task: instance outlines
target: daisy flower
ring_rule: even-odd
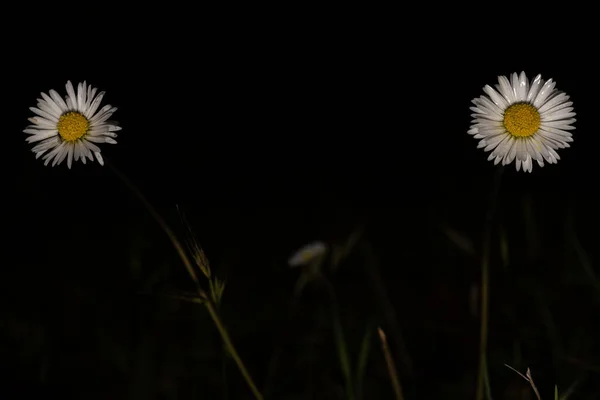
[[[301,248],[297,251],[289,258],[288,263],[290,267],[294,267],[306,265],[318,259],[326,254],[327,250],[327,246],[322,242],[318,241],[306,245]]]
[[[551,79],[545,82],[539,74],[529,83],[524,72],[520,74],[514,73],[509,77],[500,75],[495,89],[487,84],[483,89],[486,94],[472,100],[475,106],[470,108],[474,112],[472,125],[468,133],[476,139],[480,139],[478,147],[491,152],[488,159],[496,164],[508,165],[515,160],[517,172],[522,168],[524,172],[531,172],[534,159],[542,168],[545,161],[551,164],[556,163],[560,158],[556,150],[569,147],[568,143],[573,141],[571,132],[574,128],[575,113],[568,95],[555,89],[555,82]]]
[[[105,92],[101,92],[96,95],[97,90],[84,82],[77,85],[77,93],[69,80],[66,84],[67,97],[63,100],[55,90],[50,90],[49,95],[41,93],[42,99],[38,99],[37,107],[29,107],[36,116],[28,119],[32,124],[22,131],[30,136],[25,139],[29,143],[37,143],[31,150],[36,154],[36,158],[42,157],[45,166],[52,161],[52,167],[67,159],[67,167],[71,168],[72,162],[80,160],[85,164],[88,157],[91,162],[95,159],[104,166],[100,148],[95,144],[100,143],[115,144],[116,132],[121,129],[115,122],[107,121],[118,108],[109,105],[99,108],[101,102]]]

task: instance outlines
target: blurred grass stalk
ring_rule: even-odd
[[[388,294],[380,272],[377,258],[370,243],[364,242],[362,246],[366,264],[366,272],[372,286],[373,291],[381,308],[388,332],[388,336],[392,338],[392,342],[397,349],[396,356],[401,370],[408,379],[413,378],[413,365],[412,360],[408,352],[402,331],[399,325],[397,316]]]
[[[135,195],[141,202],[167,235],[171,241],[190,276],[196,285],[198,294],[206,307],[225,345],[255,397],[257,400],[263,400],[263,396],[258,389],[245,366],[233,344],[229,335],[219,316],[213,299],[215,295],[210,296],[202,289],[196,273],[182,245],[165,221],[144,196],[129,180],[126,176],[121,173],[112,163],[106,162],[110,168]]]
[[[355,400],[355,393],[352,381],[352,369],[349,352],[343,331],[339,314],[337,310],[337,304],[332,304],[333,312],[333,320],[334,336],[341,369],[344,376],[347,399],[350,400]]]
[[[356,375],[356,396],[358,400],[363,399],[363,383],[366,370],[367,366],[368,356],[370,351],[371,339],[374,328],[373,324],[369,324],[366,329],[364,334],[359,353],[357,362]]]
[[[490,252],[493,221],[496,203],[500,188],[501,179],[504,167],[499,165],[496,170],[489,199],[488,209],[486,211],[482,241],[481,278],[481,310],[480,333],[479,363],[476,396],[476,400],[483,400],[485,389],[489,384],[487,377],[487,349],[489,310],[489,296]]]
[[[541,400],[541,396],[533,380],[530,369],[528,367],[526,373],[525,375],[524,375],[512,367],[507,364],[505,364],[505,366],[517,373],[520,376],[529,383],[536,396],[537,400]],[[557,388],[555,385],[555,397],[557,397]]]
[[[350,359],[350,354],[344,333],[341,321],[341,317],[339,307],[334,288],[330,281],[318,271],[316,273],[312,273],[313,279],[315,279],[322,284],[329,298],[331,310],[333,329],[334,340],[335,344],[341,371],[344,377],[346,396],[347,400],[356,400],[357,396],[356,389],[353,384],[352,377],[352,367]]]
[[[404,399],[401,387],[395,365],[393,359],[391,355],[384,331],[378,326],[378,332],[381,343],[382,344],[382,348],[386,362],[387,367],[391,382],[394,390],[395,396],[397,400],[402,400]]]

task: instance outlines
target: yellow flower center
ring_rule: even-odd
[[[540,114],[536,107],[528,103],[517,103],[508,107],[504,113],[504,126],[511,135],[518,137],[528,137],[533,135],[539,129],[541,121]]]
[[[89,128],[89,121],[81,114],[77,112],[68,112],[60,116],[57,126],[58,131],[63,140],[68,142],[72,142],[76,141],[86,134]]]

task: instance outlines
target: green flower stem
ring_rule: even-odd
[[[141,192],[111,163],[106,162],[111,169],[136,196],[142,203],[156,221],[167,235],[171,241],[189,274],[196,285],[199,296],[204,299],[204,303],[220,334],[225,345],[238,367],[241,373],[257,400],[263,400],[263,397],[257,388],[233,344],[228,333],[221,320],[211,299],[201,287],[196,273],[180,242],[165,221],[149,202]]]
[[[501,166],[497,168],[489,199],[489,203],[485,218],[482,245],[481,274],[481,310],[480,341],[479,356],[480,354],[476,396],[476,400],[483,400],[487,373],[487,350],[489,309],[489,264],[492,228],[496,202],[500,187],[501,179],[504,168]]]

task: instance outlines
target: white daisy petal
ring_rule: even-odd
[[[502,128],[498,129],[494,128],[492,129],[488,129],[479,131],[478,136],[480,136],[475,138],[490,138],[499,135],[504,135],[506,134],[506,130]]]
[[[502,122],[500,121],[496,121],[484,118],[479,118],[479,115],[475,116],[477,117],[473,117],[472,126],[473,127],[483,128],[490,127],[498,127],[502,126]]]
[[[53,167],[62,163],[66,157],[68,153],[68,148],[72,145],[64,141],[64,146],[62,146],[60,150],[57,155],[56,155],[52,164],[52,168]]]
[[[93,156],[92,158],[90,151],[84,146],[83,141],[79,141],[75,143],[75,147],[78,153],[79,153],[79,157],[84,164],[86,163],[86,157],[90,159],[91,160],[93,160]]]
[[[72,111],[76,109],[76,106],[73,102],[70,96],[66,96],[65,99],[65,101],[67,105],[68,109]]]
[[[568,119],[573,117],[577,114],[576,113],[569,111],[565,111],[561,110],[561,111],[553,113],[548,114],[548,115],[543,117],[542,120],[543,122],[548,121],[555,121]]]
[[[495,89],[488,85],[483,87],[484,95],[472,100],[474,106],[470,107],[472,122],[467,133],[479,141],[476,146],[489,153],[487,159],[497,164],[507,165],[515,161],[516,171],[532,172],[534,161],[542,168],[547,161],[551,165],[560,159],[556,150],[569,147],[573,139],[571,131],[575,129],[576,114],[568,95],[556,89],[556,83],[551,79],[545,82],[539,74],[533,80],[528,81],[525,73],[521,72],[499,77]]]
[[[60,108],[63,113],[69,110],[68,106],[65,102],[55,90],[50,90],[49,92],[51,97]]]
[[[45,161],[44,165],[48,165],[49,162],[52,161],[65,145],[64,141],[57,146],[52,149],[52,150],[42,157],[42,160],[46,160]]]
[[[505,141],[504,139],[498,146],[496,150],[498,152],[497,154],[503,157],[510,151],[512,144],[512,137],[506,133],[505,137]]]
[[[570,101],[567,102],[559,104],[551,109],[545,112],[546,113],[553,113],[564,110],[573,111],[574,108],[572,107],[573,103]]]
[[[539,136],[541,137],[548,143],[550,147],[556,150],[570,147],[566,140],[561,139],[557,139],[553,137],[543,136]]]
[[[118,137],[118,136],[115,132],[109,131],[105,131],[101,133],[90,133],[89,136],[104,136],[114,138]]]
[[[513,94],[514,102],[522,101],[521,99],[520,101],[518,94],[519,82],[519,78],[517,74],[518,73],[512,73],[511,76],[511,86]]]
[[[532,138],[532,141],[534,146],[541,154],[544,159],[548,161],[549,159],[549,152],[547,146],[540,141],[539,138],[535,137],[536,138]]]
[[[83,112],[84,111],[85,97],[84,98],[85,94],[86,96],[84,83],[80,83],[78,84],[77,95],[77,110],[81,112]]]
[[[503,134],[499,135],[497,135],[490,138],[481,140],[478,146],[478,148],[485,147],[484,151],[489,151],[497,147],[502,141],[507,139],[507,136]]]
[[[38,99],[37,107],[43,111],[50,115],[57,120],[59,120],[58,119],[62,113],[58,110],[54,108],[44,100],[40,99]]]
[[[100,152],[94,152],[94,154],[97,160],[100,165],[104,166],[104,162],[103,157],[102,157]]]
[[[570,124],[576,122],[576,119],[572,118],[567,120],[551,121],[544,122],[543,126],[556,128],[564,130],[573,130],[576,128]]]
[[[549,149],[547,150],[550,151],[550,149],[559,149],[560,147],[559,142],[556,141],[543,135],[538,135],[536,138]]]
[[[544,83],[543,79],[541,78],[541,74],[538,74],[531,83],[530,88],[527,95],[526,102],[531,103],[536,97]]]
[[[104,136],[87,136],[85,140],[96,143],[105,143],[106,141]]]
[[[100,124],[108,120],[117,109],[116,107],[111,107],[111,108],[104,112],[100,112],[90,119],[90,122],[96,125]]]
[[[67,81],[65,86],[67,94],[63,99],[55,90],[48,91],[49,95],[42,92],[41,97],[37,99],[37,106],[29,109],[36,115],[27,119],[32,123],[22,131],[27,135],[25,140],[29,143],[36,143],[31,149],[37,159],[41,157],[45,165],[57,166],[65,160],[68,168],[72,167],[73,162],[80,160],[85,164],[87,159],[94,162],[94,158],[102,165],[104,165],[100,147],[93,143],[104,144],[116,144],[117,131],[122,130],[118,123],[109,119],[118,108],[107,105],[98,111],[105,92],[101,92],[96,96],[97,89],[89,85],[85,81],[77,84],[76,91],[71,81]],[[487,121],[490,119],[481,118]]]
[[[95,95],[97,90],[96,88],[92,88],[89,84],[88,87],[86,98],[86,102],[84,105],[82,113],[87,118],[89,118],[91,105],[95,99]]]
[[[91,103],[93,99],[92,97],[93,95],[92,93],[93,89],[95,94],[95,88],[91,88],[93,87],[91,85],[87,85],[86,100],[84,109],[84,113],[88,110]]]
[[[486,85],[483,90],[486,92],[492,101],[495,105],[502,109],[506,109],[509,103],[494,89],[490,86]]]
[[[72,83],[69,81],[67,81],[66,88],[68,96],[67,105],[71,105],[69,107],[75,111],[80,111],[77,106],[77,97],[74,90]]]
[[[51,137],[56,136],[57,136],[58,131],[45,130],[47,131],[42,131],[36,134],[30,136],[26,138],[27,143],[32,143],[44,140]]]
[[[88,119],[92,116],[93,116],[96,111],[98,108],[105,94],[105,92],[100,92],[94,99],[91,103],[89,108],[88,108],[84,114]]]
[[[553,92],[555,86],[555,82],[553,82],[551,78],[550,80],[549,80],[545,83],[544,84],[540,90],[540,91],[533,102],[534,106],[539,109],[540,107],[544,105],[544,104],[548,98]]]
[[[55,116],[49,113],[34,107],[30,107],[29,109],[36,114],[51,122],[56,123],[58,122],[58,118]]]
[[[28,119],[32,123],[45,129],[56,129],[57,125],[56,123],[41,117],[33,117]]]
[[[67,161],[67,166],[70,170],[72,164],[73,158],[74,145],[72,144],[66,147],[68,147]]]
[[[35,146],[32,148],[32,152],[36,153],[38,157],[46,151],[55,147],[61,143],[59,138],[55,136],[50,138],[49,138],[39,143]]]
[[[490,114],[497,115],[502,117],[503,111],[503,109],[498,106],[499,105],[494,104],[491,100],[484,96],[480,96],[479,98],[473,100],[473,103],[477,105],[477,106],[484,107]]]
[[[50,129],[32,128],[27,128],[23,130],[24,133],[32,135],[36,135],[40,133],[45,133],[49,131],[50,132],[58,133],[59,132],[55,129]]]
[[[568,131],[561,129],[549,126],[546,125],[542,123],[540,129],[566,137],[572,137],[572,133]]]
[[[107,105],[101,108],[97,113],[90,117],[90,121],[92,121],[95,123],[96,123],[98,119],[99,119],[105,115],[110,112],[113,107],[111,105]]]
[[[490,137],[498,135],[502,135],[506,134],[506,130],[503,128],[499,128],[491,127],[491,128],[484,129],[486,128],[480,129],[479,128],[478,134],[482,137]]]
[[[476,112],[470,116],[474,117],[489,120],[498,121],[502,121],[502,118],[503,119],[501,115],[485,111],[476,107],[471,107],[470,109]]]
[[[516,100],[513,89],[508,79],[504,76],[500,76],[498,77],[499,87],[499,91],[509,103],[512,103],[516,101]]]
[[[573,138],[571,137],[557,136],[548,136],[548,134],[542,134],[542,132],[541,131],[539,136],[544,138],[556,144],[556,148],[563,149],[565,149],[572,146],[569,143],[573,142]]]
[[[539,162],[541,160],[543,160],[543,158],[540,153],[541,152],[537,151],[532,142],[531,137],[529,137],[524,139],[524,140],[528,154],[534,159]]]
[[[526,157],[526,158],[523,162],[523,171],[526,172],[532,172],[532,159],[530,155],[528,153]]]
[[[526,148],[523,140],[520,139],[516,141],[517,148],[516,153],[516,159],[522,162],[526,159],[527,154],[526,153]]]
[[[518,79],[518,87],[516,88],[517,96],[517,101],[522,102],[526,101],[528,92],[529,92],[529,83],[524,72],[521,72],[521,73]]]
[[[513,137],[511,136],[509,144],[510,146],[509,150],[506,153],[503,160],[503,165],[507,165],[511,163],[515,158],[516,157],[517,145],[517,140]]]
[[[504,126],[502,122],[502,120],[492,120],[484,118],[479,118],[479,114],[478,116],[474,117],[473,122],[475,125],[484,127],[488,127],[501,128]]]
[[[553,148],[549,148],[549,151],[551,155],[554,160],[555,164],[559,159],[560,161],[560,157],[559,155]]]
[[[50,107],[54,110],[54,114],[57,115],[61,115],[64,110],[56,103],[56,101],[46,94],[42,92],[41,95],[42,97]]]
[[[100,148],[91,142],[87,140],[87,138],[83,140],[82,141],[83,145],[88,149],[93,152],[98,152],[98,154],[101,150]]]
[[[544,105],[538,108],[540,113],[545,113],[545,112],[550,110],[554,107],[556,106],[567,102],[569,98],[570,97],[563,93],[560,93],[555,96],[554,96],[550,99],[548,99]]]
[[[80,157],[81,153],[80,141],[79,143],[79,141],[74,143],[73,149],[74,161],[78,161]]]

